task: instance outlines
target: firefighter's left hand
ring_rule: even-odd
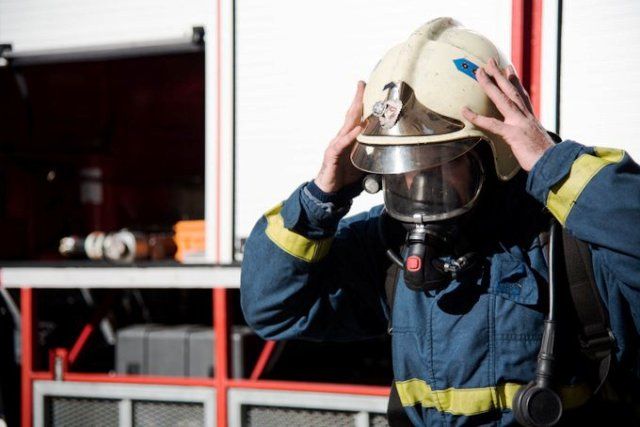
[[[547,149],[554,145],[553,141],[534,114],[529,96],[524,89],[513,68],[509,66],[504,71],[499,69],[494,59],[490,59],[486,68],[478,68],[476,75],[478,82],[486,94],[494,103],[504,118],[503,120],[479,115],[466,107],[461,111],[464,117],[476,126],[503,137],[510,146],[516,158],[523,169],[529,172]]]

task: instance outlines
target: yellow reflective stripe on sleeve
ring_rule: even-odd
[[[264,214],[267,221],[266,234],[270,240],[283,250],[293,256],[308,262],[316,262],[322,259],[329,251],[331,244],[332,238],[328,238],[319,240],[313,240],[305,237],[285,228],[283,219],[280,213],[283,205],[281,203]]]
[[[491,387],[458,389],[452,388],[441,390],[432,390],[424,380],[412,379],[405,381],[397,381],[395,385],[403,406],[412,406],[419,404],[424,407],[436,409],[441,412],[469,416],[495,410],[512,409],[513,398],[518,390],[522,385],[514,383],[507,383]],[[563,386],[559,391],[565,410],[583,405],[590,397],[590,389],[585,385]]]
[[[620,162],[624,156],[624,150],[595,147],[595,155],[584,154],[574,161],[571,167],[569,175],[551,189],[548,195],[546,205],[550,212],[557,218],[560,223],[564,225],[569,214],[579,196],[590,181],[602,168],[610,164]]]

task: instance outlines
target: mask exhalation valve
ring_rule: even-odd
[[[435,238],[428,228],[425,224],[416,224],[414,228],[408,233],[406,241],[406,253],[403,265],[403,275],[406,285],[413,290],[428,290],[437,289],[449,280],[449,274],[441,269],[435,268],[436,264],[435,260],[436,256],[434,245],[429,240]]]

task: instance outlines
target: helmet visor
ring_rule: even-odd
[[[351,160],[356,167],[366,172],[378,174],[398,174],[431,168],[449,162],[471,150],[481,140],[474,138],[438,143],[403,145],[389,145],[367,144],[356,142],[351,155]]]
[[[469,152],[450,161],[439,165],[397,174],[383,175],[383,184],[385,207],[391,216],[403,222],[414,222],[419,223],[449,219],[467,212],[475,203],[480,192],[484,179],[482,164],[475,152]]]

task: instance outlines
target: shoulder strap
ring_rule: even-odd
[[[388,402],[387,413],[388,425],[394,427],[410,427],[413,425],[408,416],[402,404],[394,381],[391,383],[390,394]],[[400,271],[400,267],[395,263],[391,262],[387,270],[385,281],[385,291],[389,308],[389,315],[388,332],[392,333],[392,317],[396,290]]]
[[[610,372],[615,340],[609,326],[608,313],[603,304],[595,282],[589,248],[587,244],[569,235],[567,231],[563,229],[563,245],[566,275],[571,295],[580,325],[580,339],[583,353],[592,361],[599,363],[599,377],[600,383],[594,393],[598,392],[606,380]]]
[[[402,254],[404,247],[403,243],[393,239],[387,239],[388,215],[384,209],[383,210],[378,218],[377,227],[378,235],[383,248],[387,251],[387,255],[389,258],[390,264],[387,268],[384,286],[386,298],[389,309],[389,315],[388,332],[391,333],[392,329],[392,316],[398,279],[401,267],[392,260],[391,261],[393,250],[398,249],[398,253]],[[389,241],[390,240],[393,242],[390,245]]]
[[[391,333],[392,329],[392,317],[396,291],[400,268],[395,262],[391,262],[387,270],[385,281],[385,292],[389,309],[389,315],[388,332]]]

